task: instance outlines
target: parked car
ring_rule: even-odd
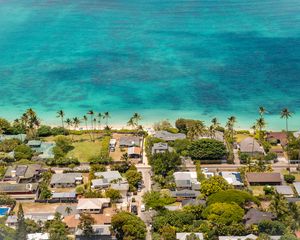
[[[145,205],[143,203],[141,206],[141,212],[144,212],[145,210]]]
[[[136,205],[131,205],[131,212],[135,214],[136,216],[138,214],[138,210]]]

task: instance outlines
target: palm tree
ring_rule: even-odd
[[[261,141],[263,137],[262,133],[262,129],[265,128],[266,124],[266,123],[263,117],[260,117],[260,118],[256,120],[256,125],[259,129],[259,138]]]
[[[133,116],[134,121],[137,127],[139,124],[138,123],[142,118],[140,114],[136,113],[134,113]]]
[[[65,114],[63,110],[59,110],[57,113],[57,118],[61,118],[62,127],[64,132],[64,136],[65,135],[64,122],[64,118]]]
[[[65,213],[68,215],[70,215],[73,210],[71,207],[67,206],[65,209]]]
[[[236,118],[235,116],[231,116],[230,118],[229,116],[227,123],[226,122],[226,127],[227,127],[229,132],[231,133],[231,138],[233,142],[234,125],[236,122]]]
[[[108,127],[108,120],[110,117],[110,116],[109,112],[105,112],[103,118],[104,119],[106,119],[106,127]]]
[[[197,121],[197,122],[190,127],[189,126],[188,132],[187,134],[190,139],[193,140],[197,139],[199,136],[203,135],[205,128],[204,123],[201,121]]]
[[[131,127],[132,128],[136,127],[135,126],[135,122],[132,116],[127,123],[127,125]]]
[[[101,119],[103,118],[103,114],[102,113],[98,113],[98,117],[97,115],[98,118],[99,130],[101,130]]]
[[[251,128],[253,131],[253,137],[252,148],[252,152],[251,156],[253,157],[254,153],[254,148],[255,136],[256,128],[257,128],[256,124],[255,124],[251,126]]]
[[[211,121],[212,124],[215,129],[220,126],[220,123],[219,123],[217,118],[213,118]]]
[[[265,109],[263,106],[260,106],[259,109],[259,114],[262,119],[263,115],[267,113],[266,107]]]
[[[88,130],[88,128],[87,123],[88,119],[86,115],[84,115],[83,117],[84,123],[85,121],[86,130]]]
[[[40,125],[40,121],[37,116],[35,112],[32,108],[28,108],[25,113],[24,113],[22,117],[25,121],[26,119],[26,124],[24,125],[26,130],[29,137],[29,138],[32,137],[36,136],[36,131]]]
[[[284,108],[283,110],[282,108],[281,114],[280,112],[281,118],[285,118],[286,122],[286,129],[287,143],[287,147],[289,144],[289,137],[288,133],[289,135],[288,128],[288,119],[293,116],[291,115],[294,114],[287,109],[289,108]],[[288,154],[287,157],[288,155],[289,169],[289,173],[290,171],[290,162]]]
[[[79,126],[79,125],[81,122],[79,118],[78,117],[74,117],[73,120],[74,128],[77,130]]]

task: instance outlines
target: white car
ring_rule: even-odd
[[[143,203],[141,206],[141,212],[144,212],[145,210],[145,205]]]

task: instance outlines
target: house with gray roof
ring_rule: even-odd
[[[8,181],[14,183],[27,183],[36,182],[39,178],[42,171],[42,166],[39,164],[32,164],[28,165],[19,165],[9,166],[6,171],[4,176],[3,181]]]
[[[51,220],[55,219],[54,218],[54,215],[55,214],[46,212],[47,213],[35,213],[25,214],[24,217],[26,219],[32,220],[37,223],[40,222],[46,223],[44,222]],[[6,225],[12,228],[16,228],[17,226],[18,221],[17,219],[17,215],[12,215],[14,216],[8,216],[7,220],[6,221]]]
[[[280,194],[285,196],[286,197],[292,197],[294,196],[294,192],[292,188],[290,187],[292,186],[282,185],[278,185],[280,186],[275,186],[275,188],[276,192]]]
[[[107,181],[108,182],[121,180],[123,179],[120,173],[118,172],[120,171],[107,171],[105,172],[97,172],[96,171],[95,176],[101,179],[106,179]]]
[[[167,131],[157,131],[152,135],[156,138],[162,139],[163,140],[167,142],[170,141],[174,141],[178,139],[185,139],[186,137],[186,135],[182,133],[171,133]]]
[[[198,197],[200,195],[200,191],[198,191],[187,189],[182,189],[184,190],[172,191],[171,192],[172,197],[179,198],[186,198],[184,199],[194,198],[194,199]]]
[[[114,183],[110,185],[110,188],[114,189],[119,191],[123,198],[127,196],[127,193],[129,189],[129,184],[127,183]]]
[[[42,142],[43,141],[37,140],[31,140],[29,141],[28,141],[27,145],[32,148],[35,149],[35,148],[39,148],[41,146]]]
[[[251,208],[245,215],[243,218],[243,220],[246,226],[249,226],[253,224],[259,224],[261,221],[266,220],[275,220],[276,218],[276,217],[273,213],[269,212],[264,212],[254,208]]]
[[[5,141],[3,140],[17,139],[21,141],[22,142],[24,142],[26,139],[26,134],[9,135],[3,135],[5,134],[1,135],[0,136],[0,142]]]
[[[300,197],[300,182],[294,182],[293,185],[297,194],[298,197]]]
[[[168,143],[161,142],[159,143],[154,143],[152,147],[152,154],[161,153],[169,152],[173,151],[173,148],[171,147],[169,147]]]
[[[75,239],[78,240],[94,240],[99,239],[104,240],[108,240],[117,239],[111,236],[111,225],[100,225],[96,224],[98,225],[92,225],[93,231],[93,235],[91,236],[84,236],[83,232],[84,231],[78,228],[77,227],[75,234]]]
[[[142,139],[140,137],[136,136],[122,136],[121,138],[120,136],[119,144],[120,148],[133,147],[140,147]]]
[[[95,175],[98,178],[92,180],[92,188],[95,189],[101,189],[111,187],[118,188],[119,191],[120,189],[122,196],[125,192],[127,193],[129,186],[126,179],[124,179],[118,171],[108,171],[106,172],[96,172]]]
[[[224,172],[220,172],[219,175],[223,177],[227,182],[237,188],[240,188],[244,186],[244,185],[240,172],[236,172],[222,171]]]
[[[17,200],[34,200],[37,198],[38,188],[38,183],[17,183],[13,184],[9,183],[0,183],[0,192],[5,194]]]
[[[220,131],[215,131],[214,134],[210,135],[209,134],[205,134],[199,137],[199,139],[212,139],[222,142],[224,142],[224,133]]]
[[[83,182],[82,174],[80,173],[55,173],[57,174],[53,174],[50,182],[50,186],[53,188],[61,188],[76,187],[76,185],[84,183]]]
[[[200,184],[197,179],[197,173],[195,172],[175,172],[173,175],[174,177],[177,190],[184,189],[199,190],[200,188]]]
[[[241,153],[245,153],[251,155],[264,155],[265,153],[265,152],[262,146],[261,147],[257,140],[251,137],[247,137],[239,143],[239,149]]]
[[[242,236],[219,236],[219,240],[255,240],[259,237],[253,234],[248,234],[250,235]],[[270,240],[278,240],[282,237],[280,236],[269,236]]]
[[[200,239],[198,240],[204,240],[204,238],[203,234],[198,232],[199,233],[184,232],[178,232],[180,233],[176,233],[176,240],[186,240],[187,238],[188,237],[192,235],[194,235]]]
[[[50,198],[54,200],[65,201],[75,201],[76,199],[76,193],[74,192],[54,192],[53,194],[52,192],[52,197]]]

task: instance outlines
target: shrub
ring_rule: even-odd
[[[6,139],[0,143],[0,152],[3,151],[1,152],[5,152],[7,153],[13,151],[17,146],[21,144],[21,141],[17,139]]]
[[[286,175],[284,175],[284,180],[288,183],[293,183],[295,180],[296,179],[294,175],[288,174]]]
[[[264,220],[258,224],[258,229],[260,233],[265,233],[273,236],[277,235],[283,235],[285,231],[286,228],[284,224],[278,221]]]
[[[201,188],[200,190],[203,195],[208,196],[215,193],[232,188],[233,187],[229,184],[227,182],[223,177],[219,176],[214,176],[210,178],[203,180],[201,184]]]
[[[243,164],[249,162],[250,158],[250,155],[246,153],[240,153],[239,155],[241,163]]]

